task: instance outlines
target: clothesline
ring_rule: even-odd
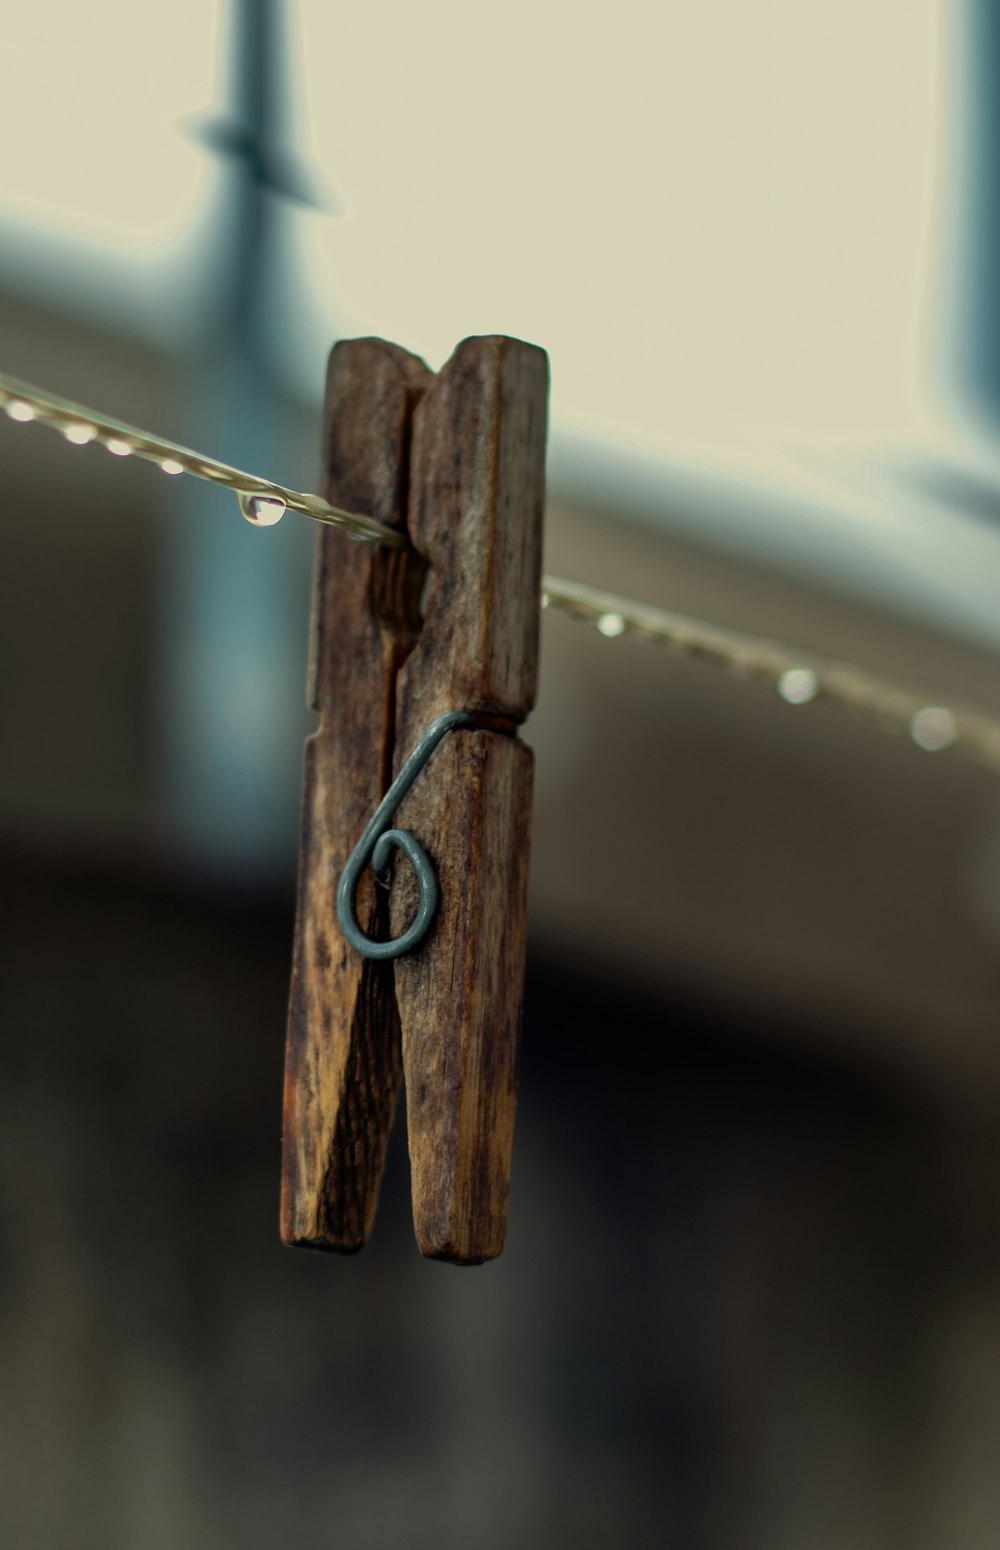
[[[1000,773],[1000,718],[973,706],[937,704],[931,692],[889,680],[862,668],[800,652],[761,637],[746,635],[547,574],[542,579],[542,606],[557,608],[571,617],[593,624],[608,640],[628,634],[774,687],[788,704],[800,705],[819,700],[861,716],[887,731],[908,734],[916,745],[929,753],[949,749]],[[156,463],[169,477],[187,473],[234,490],[243,516],[255,526],[274,526],[288,509],[339,528],[359,539],[396,547],[407,547],[406,537],[369,516],[340,510],[316,495],[298,491],[238,469],[0,373],[0,405],[12,421],[26,424],[37,422],[60,431],[70,443],[81,446],[97,441],[116,457],[136,456]]]

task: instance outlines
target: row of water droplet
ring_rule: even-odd
[[[59,428],[67,441],[79,447],[98,440],[113,456],[124,457],[134,454],[157,463],[164,473],[173,477],[186,471],[185,464],[173,455],[161,456],[123,437],[101,429],[85,420],[70,419],[66,412],[53,407],[41,413],[26,399],[1,391],[0,402],[13,422],[28,423],[37,419]],[[946,707],[927,705],[918,709],[908,722],[909,734],[918,747],[930,752],[946,749],[956,741],[959,732],[953,715]],[[796,706],[811,702],[824,690],[815,670],[806,666],[789,666],[774,678],[775,688],[786,703]],[[271,527],[280,521],[287,508],[286,500],[275,492],[264,493],[235,489],[242,516],[255,527]],[[607,639],[615,639],[630,630],[630,622],[621,612],[600,610],[592,614],[587,610],[583,616],[592,618],[598,632]],[[640,633],[653,635],[678,649],[690,649],[692,643],[666,631],[642,629]],[[746,668],[736,651],[726,664],[734,672]],[[543,590],[541,601],[544,609],[550,603],[549,593]],[[893,718],[883,717],[883,724],[889,727]]]
[[[908,734],[916,745],[927,752],[937,752],[949,748],[958,738],[958,729],[953,715],[946,707],[929,705],[919,708],[908,722]],[[798,706],[809,703],[821,694],[822,686],[816,672],[806,666],[793,666],[784,670],[775,680],[776,691],[787,704]],[[629,621],[620,612],[608,611],[591,616],[597,631],[607,639],[618,638],[629,630]],[[550,604],[549,593],[542,591],[542,608],[548,608]],[[735,658],[730,666],[737,672],[741,666]],[[670,645],[670,638],[665,631],[662,639]],[[887,719],[884,723],[887,730],[893,730]]]
[[[60,418],[58,426],[67,442],[80,447],[97,441],[116,457],[126,457],[140,451],[135,445],[121,436],[105,434],[92,424],[82,421],[64,421]],[[287,508],[284,499],[276,494],[263,494],[237,490],[236,494],[240,512],[248,522],[259,527],[273,526],[280,521]],[[12,421],[24,424],[40,418],[35,406],[17,397],[8,399],[4,404],[5,413]],[[170,477],[185,473],[185,465],[176,458],[170,456],[151,458],[148,453],[139,452],[146,458],[157,462],[162,471]]]

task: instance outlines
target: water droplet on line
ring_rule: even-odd
[[[241,512],[245,519],[253,525],[266,527],[275,525],[280,521],[286,510],[286,503],[280,496],[252,494],[245,492],[236,492]]]
[[[75,445],[84,445],[95,439],[97,433],[95,427],[82,423],[67,424],[63,429],[63,434],[66,440]]]
[[[14,399],[5,404],[5,409],[9,418],[18,422],[27,423],[35,418],[36,412],[33,406],[22,400]]]
[[[953,716],[945,707],[924,707],[913,716],[910,726],[910,734],[914,742],[925,751],[936,752],[948,747],[956,739],[957,731]]]
[[[107,450],[114,455],[120,457],[131,455],[132,449],[129,443],[119,438],[110,438],[105,443]]]
[[[183,465],[175,459],[171,458],[167,458],[162,460],[160,465],[163,472],[169,475],[174,476],[183,473]]]
[[[597,629],[604,636],[608,638],[615,638],[624,633],[626,626],[625,619],[620,613],[604,613],[597,619]]]
[[[807,703],[816,697],[819,687],[815,673],[805,668],[793,668],[784,672],[778,682],[778,692],[787,703],[797,705]]]

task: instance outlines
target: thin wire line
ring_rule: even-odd
[[[887,732],[906,733],[926,752],[952,750],[1000,773],[1000,719],[973,706],[937,703],[932,693],[887,679],[854,665],[799,652],[769,640],[732,631],[550,575],[543,577],[542,606],[554,607],[576,619],[593,623],[608,638],[629,634],[727,670],[740,677],[774,686],[789,704],[799,705],[821,700],[869,720]]]
[[[407,547],[406,537],[368,516],[349,512],[334,507],[317,495],[299,492],[235,468],[197,452],[49,393],[0,373],[0,405],[11,419],[25,423],[36,421],[62,431],[68,440],[81,446],[96,439],[118,456],[133,455],[157,463],[168,474],[188,473],[236,491],[243,514],[260,525],[272,525],[287,508],[346,531],[355,537],[395,547]]]
[[[905,732],[925,751],[955,751],[1000,774],[1000,718],[972,706],[936,704],[931,693],[894,682],[852,665],[797,652],[769,640],[736,632],[547,574],[542,579],[542,603],[595,626],[608,639],[628,634],[769,685],[793,706],[821,700],[869,720],[886,731]],[[394,547],[407,547],[406,536],[365,515],[338,510],[316,495],[299,492],[232,467],[0,373],[0,405],[14,422],[38,422],[62,431],[69,441],[82,445],[97,439],[119,457],[131,454],[155,462],[169,475],[184,472],[235,490],[244,516],[260,525],[272,525],[288,509],[349,532],[354,537]]]

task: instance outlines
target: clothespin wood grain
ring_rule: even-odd
[[[517,1042],[522,991],[533,756],[515,733],[534,703],[537,674],[547,377],[545,353],[516,340],[490,337],[466,340],[436,378],[415,357],[377,340],[342,343],[332,352],[325,405],[326,498],[408,529],[410,551],[372,550],[329,528],[321,533],[313,630],[314,702],[323,719],[307,750],[299,892],[287,1048],[282,1223],[284,1241],[350,1252],[361,1246],[370,1230],[402,1065],[405,1072],[415,1231],[424,1254],[467,1264],[493,1258],[503,1246],[515,1099]],[[427,937],[410,954],[380,962],[356,953],[339,930],[333,897],[346,860],[393,776],[439,713],[471,712],[476,724],[446,734],[393,819],[421,842],[437,874],[441,901]],[[357,889],[357,918],[368,937],[400,937],[415,909],[418,885],[407,862],[397,860],[388,897],[366,872]]]
[[[401,663],[417,636],[423,565],[415,554],[356,542],[331,527],[318,534],[310,662],[310,701],[322,719],[306,747],[298,892],[286,1056],[281,1234],[286,1242],[350,1252],[361,1248],[370,1230],[402,1066],[391,963],[363,958],[348,947],[338,926],[333,895],[357,836],[387,787],[394,750],[395,681]],[[324,492],[395,527],[405,526],[410,427],[415,400],[431,375],[416,358],[379,340],[338,343],[330,356],[324,410]],[[358,917],[370,935],[385,932],[389,901],[368,873],[358,889]]]

